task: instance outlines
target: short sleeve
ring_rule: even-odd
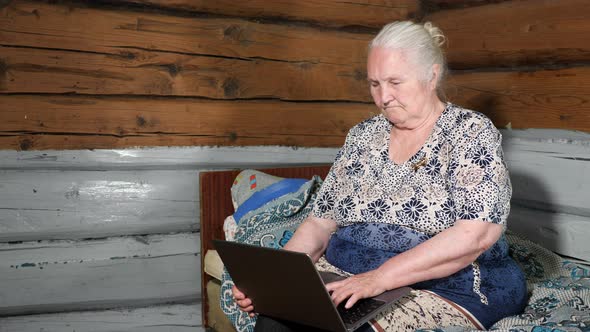
[[[351,148],[352,142],[350,132],[347,136],[346,141],[342,148],[338,151],[333,164],[318,192],[312,208],[311,215],[318,218],[336,220],[334,209],[337,195],[339,179],[341,181],[342,174],[337,170],[342,170],[347,158],[348,152]]]
[[[512,190],[509,174],[504,161],[501,143],[502,138],[500,133],[487,118],[479,118],[475,121],[470,121],[463,131],[457,143],[453,148],[453,156],[450,167],[451,192],[457,212],[457,219],[468,220],[480,220],[497,224],[505,225],[510,209],[510,201]]]

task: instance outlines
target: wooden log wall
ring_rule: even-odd
[[[202,170],[281,167],[331,163],[337,152],[337,148],[300,148],[274,147],[170,147],[111,150],[88,150],[0,151],[0,332],[67,331],[190,331],[205,332],[201,319],[201,265],[199,174]]]
[[[330,163],[350,126],[379,111],[372,104],[365,77],[366,45],[383,24],[400,19],[429,20],[440,26],[448,37],[447,53],[451,74],[446,93],[453,102],[488,114],[499,128],[552,128],[590,132],[590,70],[589,23],[585,16],[588,0],[351,0],[209,1],[205,0],[0,0],[0,331],[162,331],[205,331],[201,324],[198,172],[205,169]],[[584,241],[590,216],[585,190],[587,184],[589,135],[558,131],[504,131],[504,147],[515,187],[511,227],[562,254],[587,259],[590,249]],[[567,182],[559,176],[568,173]]]
[[[590,26],[585,16],[587,0],[469,1],[457,0],[285,1],[268,2],[260,0],[244,1],[237,5],[234,1],[144,0],[78,1],[14,1],[2,1],[0,18],[0,149],[22,150],[120,148],[137,146],[252,145],[273,145],[338,147],[352,125],[376,112],[369,95],[365,77],[366,44],[384,23],[400,19],[430,20],[441,27],[448,37],[447,55],[452,74],[447,93],[451,101],[487,113],[499,127],[590,130],[588,98],[590,46],[586,41]]]

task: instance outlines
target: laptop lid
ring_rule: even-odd
[[[369,320],[372,316],[362,320],[351,326],[346,326],[342,320],[327,291],[321,277],[309,256],[303,253],[268,248],[227,241],[214,240],[214,245],[234,282],[245,294],[253,300],[256,312],[272,317],[283,319],[332,331],[343,331],[352,330]],[[384,293],[381,298],[389,302],[393,301],[409,292],[409,287]]]

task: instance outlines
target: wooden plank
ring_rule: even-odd
[[[212,1],[202,0],[130,0],[116,2],[121,3],[129,2],[143,4],[155,5],[161,8],[187,10],[206,13],[244,17],[304,21],[310,21],[320,25],[329,26],[362,26],[378,28],[394,20],[403,20],[417,16],[419,8],[418,0],[397,0],[393,2],[388,0],[353,1],[317,0],[283,0],[270,2],[263,0],[256,0],[244,1],[239,3],[229,0]]]
[[[0,125],[0,148],[26,150],[52,149],[58,146],[63,149],[115,148],[141,146],[217,145],[274,145],[330,147],[341,146],[348,130],[355,124],[373,115],[376,109],[373,105],[354,103],[288,103],[273,101],[217,102],[197,99],[91,98],[68,96],[0,96],[0,101],[7,106],[0,109],[0,115],[4,120]]]
[[[221,168],[257,168],[281,165],[331,163],[336,153],[337,149],[298,149],[272,147],[267,149],[261,148],[242,149],[236,148],[150,149],[110,151],[74,151],[42,153],[17,153],[13,151],[0,151],[0,242],[52,239],[79,239],[138,234],[150,234],[193,231],[200,229],[200,200],[198,195],[199,181],[199,172],[204,169]]]
[[[590,217],[590,207],[588,203],[588,188],[590,188],[590,134],[584,134],[582,139],[571,142],[558,140],[553,137],[537,140],[527,140],[520,138],[511,138],[507,135],[504,140],[504,152],[513,185],[513,202],[523,206],[550,211],[573,214]]]
[[[546,248],[563,255],[590,262],[590,243],[588,240],[590,237],[590,217],[570,214],[547,212],[523,207],[513,204],[511,210],[509,221],[509,229],[525,238],[537,243]]]
[[[337,152],[338,148],[297,148],[274,146],[229,147],[200,147],[162,147],[114,150],[110,149],[84,150],[70,150],[22,151],[0,150],[0,170],[57,170],[68,171],[93,170],[97,171],[116,170],[192,170],[197,171],[201,169],[254,168],[261,168],[273,166],[303,165],[324,164],[333,162]]]
[[[199,235],[194,233],[181,234],[110,238],[88,241],[42,241],[0,244],[0,316],[109,308],[128,306],[144,306],[155,304],[193,302],[200,298]]]
[[[4,149],[25,150],[75,149],[120,149],[142,147],[188,146],[286,146],[295,148],[304,147],[332,147],[341,146],[344,142],[344,137],[306,136],[292,136],[272,135],[261,137],[249,137],[245,136],[237,137],[230,133],[224,136],[172,136],[156,135],[123,137],[99,136],[89,135],[85,136],[77,135],[44,135],[46,134],[0,136],[0,147]]]
[[[180,332],[206,332],[201,322],[201,302],[190,304],[165,305],[142,308],[76,312],[19,316],[0,318],[0,332],[61,332],[65,331],[88,332],[109,332],[114,331],[127,332],[138,331],[153,332],[171,331]]]
[[[437,11],[444,10],[461,8],[465,8],[490,4],[491,2],[496,3],[507,1],[512,1],[510,0],[492,0],[494,1],[486,0],[429,0],[422,3],[422,11],[426,13],[431,13]]]
[[[243,148],[228,147],[224,148],[174,148],[115,150],[26,152],[0,151],[0,202],[3,208],[0,213],[3,241],[28,240],[43,238],[76,238],[171,231],[184,231],[198,227],[197,179],[199,170],[217,168],[260,168],[272,165],[297,165],[331,163],[338,149],[295,149],[284,147],[257,147]],[[514,200],[526,206],[588,216],[586,188],[590,187],[589,179],[590,133],[547,130],[503,130],[505,157],[511,173],[514,190]],[[94,193],[103,192],[100,201]],[[126,195],[135,190],[134,196]]]
[[[344,142],[344,137],[304,136],[289,136],[273,135],[262,137],[237,137],[230,133],[225,136],[166,136],[154,135],[135,137],[119,137],[68,135],[46,135],[42,134],[28,135],[0,136],[0,147],[3,149],[26,150],[73,149],[120,149],[142,147],[188,146],[286,146],[295,148],[308,146],[313,147],[332,147],[341,146]]]
[[[440,11],[426,16],[424,20],[432,21],[442,29],[448,40],[448,58],[451,68],[506,67],[521,65],[529,65],[583,62],[590,60],[590,44],[586,42],[590,25],[586,13],[588,2],[584,0],[557,1],[553,0],[531,0],[527,1],[510,1],[462,9]]]
[[[566,69],[553,70],[488,72],[455,72],[448,83],[447,94],[450,100],[458,104],[484,113],[490,117],[497,127],[504,127],[508,125],[512,128],[553,128],[579,130],[590,132],[590,97],[588,93],[590,78],[590,67],[575,67]]]
[[[0,170],[0,242],[15,241],[28,241],[44,239],[67,239],[112,236],[127,234],[148,234],[199,230],[198,172],[193,170],[113,171],[24,171]]]
[[[284,61],[304,61],[313,63],[350,64],[364,65],[365,51],[370,35],[335,31],[329,31],[300,26],[257,23],[238,19],[196,17],[181,17],[144,12],[98,9],[78,7],[74,4],[63,5],[24,1],[14,1],[0,9],[0,44],[7,46],[21,46],[53,49],[57,45],[59,49],[111,54],[125,58],[133,58],[135,50],[146,50],[229,57],[274,59]]]
[[[68,51],[5,47],[0,47],[1,71],[0,93],[71,93],[95,95],[148,95],[204,97],[214,99],[248,99],[261,98],[291,100],[315,100],[372,102],[366,82],[365,66],[360,64],[295,63],[261,60],[247,60],[141,51],[134,51],[132,59],[103,54],[72,52]]]

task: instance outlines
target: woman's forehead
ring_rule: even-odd
[[[404,50],[396,49],[374,48],[369,53],[367,63],[367,71],[368,79],[381,79],[390,78],[390,76],[407,76],[416,71],[415,65],[410,61],[408,61],[408,54]]]

